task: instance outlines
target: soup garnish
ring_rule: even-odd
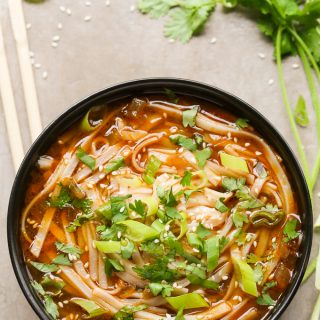
[[[243,319],[261,319],[273,308],[291,281],[295,267],[302,235],[298,207],[282,160],[268,143],[263,140],[246,119],[238,118],[205,102],[170,94],[169,97],[151,97],[137,98],[91,109],[79,124],[67,130],[38,161],[38,166],[32,171],[21,222],[21,239],[25,260],[32,277],[32,285],[43,301],[47,313],[54,319],[83,319],[87,318],[124,320],[131,319]]]

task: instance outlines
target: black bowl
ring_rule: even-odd
[[[163,93],[163,88],[168,88],[179,94],[190,96],[207,101],[243,118],[249,119],[250,123],[275,149],[282,158],[291,177],[291,181],[301,212],[303,237],[300,252],[293,278],[289,286],[271,313],[267,315],[265,319],[272,320],[278,319],[293,298],[303,277],[308,262],[312,241],[312,210],[310,197],[303,173],[293,153],[287,143],[267,119],[262,116],[258,111],[240,99],[217,88],[196,82],[187,80],[168,78],[156,78],[131,81],[110,87],[92,95],[76,104],[66,111],[46,128],[30,148],[24,159],[16,176],[12,189],[9,203],[7,221],[7,233],[10,255],[13,268],[20,286],[25,296],[34,310],[41,319],[50,319],[44,309],[41,301],[30,285],[30,277],[23,259],[23,254],[20,244],[19,222],[24,201],[26,187],[29,182],[31,171],[40,155],[44,154],[50,145],[55,141],[56,137],[84,116],[90,107],[102,102],[107,103],[139,95]]]

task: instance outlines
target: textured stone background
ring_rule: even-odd
[[[162,36],[162,21],[153,21],[134,10],[135,0],[111,0],[111,6],[105,6],[105,0],[92,0],[92,5],[87,7],[84,0],[47,0],[45,4],[38,5],[24,4],[26,22],[32,24],[28,32],[30,48],[35,54],[35,63],[41,63],[40,69],[33,68],[41,111],[42,122],[45,127],[70,105],[97,90],[122,81],[146,77],[165,76],[188,78],[212,84],[237,95],[254,106],[267,117],[284,136],[295,150],[294,143],[282,103],[273,56],[273,45],[260,35],[253,21],[242,13],[224,13],[218,9],[206,27],[205,33],[187,44],[171,43]],[[6,238],[6,214],[8,199],[14,175],[7,139],[2,107],[0,101],[0,179],[1,183],[0,208],[0,270],[1,274],[0,289],[0,319],[10,319],[31,320],[37,318],[23,296],[15,279],[9,259]],[[4,30],[6,47],[9,60],[25,149],[30,146],[30,140],[19,72],[6,0],[0,0],[0,18]],[[282,319],[299,319],[304,320],[309,318],[316,295],[313,279],[301,288]],[[311,105],[304,76],[301,67],[295,70],[291,65],[299,62],[295,57],[285,61],[286,79],[289,91],[289,96],[293,105],[301,92]],[[302,131],[308,157],[311,164],[316,148],[316,137],[311,127]],[[52,37],[58,34],[61,38],[57,48],[51,47]],[[71,9],[72,15],[68,15],[58,10],[61,5]],[[319,211],[319,200],[316,196],[315,213]],[[88,15],[93,17],[89,23],[83,20]],[[44,71],[48,72],[48,77],[45,81],[42,76]],[[265,54],[265,60],[258,57],[259,52]],[[57,23],[62,23],[64,29],[58,30]],[[215,44],[209,43],[213,36],[217,39]],[[314,256],[317,246],[316,242],[312,251]],[[269,84],[270,78],[274,80],[273,86]]]

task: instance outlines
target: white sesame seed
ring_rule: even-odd
[[[45,81],[48,77],[48,72],[46,71],[45,71],[42,73],[42,77]]]
[[[239,299],[239,295],[238,297],[237,295],[232,298],[234,300],[238,300]]]
[[[132,5],[130,7],[130,12],[134,12],[135,11],[135,7],[136,6]]]
[[[125,211],[125,207],[123,207],[125,206],[121,207],[119,211],[121,212],[119,213],[123,213]]]
[[[224,281],[228,280],[229,277],[226,275],[224,276],[222,276],[222,280]]]
[[[273,237],[272,239],[272,243],[275,243],[276,241],[276,237]]]
[[[258,156],[262,155],[262,153],[258,151],[257,151],[254,153]]]
[[[295,63],[293,64],[292,65],[293,70],[294,69],[298,69],[299,68],[299,64]]]
[[[41,64],[40,63],[36,63],[35,65],[34,63],[34,67],[38,69],[41,68]]]
[[[70,302],[68,300],[64,300],[63,302],[64,304],[68,304]]]
[[[261,59],[265,59],[265,57],[266,57],[264,53],[258,53],[259,58]]]
[[[248,143],[247,141],[244,145],[245,147],[249,147],[250,145],[249,141]]]
[[[110,0],[106,0],[105,4],[106,6],[110,6],[111,2],[110,4]]]
[[[166,231],[169,231],[170,230],[170,226],[168,225],[166,225],[165,228]]]
[[[185,148],[181,147],[178,149],[178,153],[183,153],[184,149]]]
[[[86,1],[85,4],[85,6],[91,6],[92,2],[91,4],[91,1]]]
[[[254,241],[253,244],[254,247],[257,247],[257,241]]]
[[[211,44],[215,44],[217,40],[216,37],[212,37],[210,41]]]
[[[236,144],[238,141],[237,137],[233,137],[235,138],[233,139]]]
[[[197,248],[193,248],[193,251],[197,253],[199,253],[199,250]]]
[[[58,274],[60,274],[62,272],[60,268],[58,271],[55,272]]]
[[[66,10],[67,15],[69,15],[69,17],[72,13],[71,9],[69,8],[67,9]]]
[[[87,187],[90,189],[94,188],[92,187],[94,186],[90,183],[87,183]]]
[[[174,288],[178,287],[177,286],[177,283],[175,281],[172,286]]]
[[[64,306],[62,302],[58,302],[58,306],[61,308],[65,307]]]
[[[51,47],[56,48],[58,45],[58,43],[56,42],[52,42],[51,45]]]
[[[270,280],[272,280],[274,277],[274,273],[272,274],[267,278]]]
[[[228,139],[231,139],[231,132],[228,132],[227,135]]]
[[[60,36],[59,35],[55,35],[54,37],[53,35],[52,41],[57,42],[60,40]]]
[[[269,79],[268,84],[269,85],[273,85],[274,83],[274,79]]]
[[[172,38],[167,41],[170,43],[174,43],[175,41],[175,39],[172,39]]]
[[[65,12],[66,10],[67,9],[63,6],[60,6],[59,8],[61,12]]]
[[[91,21],[92,17],[89,15],[88,15],[84,17],[84,21],[88,22]]]
[[[154,242],[155,243],[159,243],[161,241],[159,239],[155,239]]]
[[[26,29],[30,29],[32,27],[31,23],[27,23],[26,25]]]
[[[90,277],[90,275],[88,274],[84,277],[87,279],[91,278]]]
[[[268,309],[271,310],[275,307],[273,306],[269,306]]]
[[[191,231],[194,232],[196,231],[197,227],[195,226],[191,228]]]
[[[99,179],[103,179],[105,177],[105,173],[104,175],[103,173],[99,175]]]
[[[86,262],[84,265],[85,268],[88,268],[89,264],[89,262]]]
[[[57,26],[57,27],[60,31],[63,27],[62,23],[58,23]]]
[[[117,235],[118,239],[120,239],[122,235],[122,232],[120,231],[118,231]]]

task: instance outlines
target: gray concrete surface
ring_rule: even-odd
[[[218,9],[206,27],[204,34],[194,39],[189,44],[171,43],[162,36],[162,21],[151,20],[131,8],[135,4],[136,0],[111,0],[110,6],[105,6],[105,0],[92,0],[92,5],[87,7],[84,0],[48,0],[42,5],[24,4],[26,22],[32,24],[28,32],[30,48],[35,54],[35,63],[40,63],[41,67],[34,70],[43,124],[45,126],[73,103],[95,91],[115,83],[132,79],[157,76],[170,76],[188,78],[212,84],[231,92],[249,102],[265,115],[285,137],[295,150],[295,146],[282,103],[273,56],[273,46],[259,34],[254,22],[240,13],[224,13]],[[0,210],[0,319],[32,320],[37,318],[23,296],[15,279],[9,259],[6,238],[6,210],[14,173],[9,150],[2,108],[0,103],[0,179],[1,183]],[[25,149],[29,148],[30,140],[19,72],[17,68],[17,60],[8,13],[6,0],[0,0],[0,16],[5,34],[5,42],[10,64],[10,69],[14,82],[14,90]],[[305,320],[309,318],[316,295],[312,278],[307,284],[303,285],[282,318],[286,320],[295,319]],[[285,70],[290,99],[294,104],[301,92],[307,100],[312,115],[309,96],[304,76],[301,68],[293,69],[291,64],[300,63],[295,57],[285,61]],[[311,126],[301,131],[310,163],[312,163],[316,148],[314,133]],[[52,36],[59,35],[61,39],[57,48],[51,48]],[[62,5],[72,10],[70,17],[58,9]],[[315,197],[315,212],[319,211],[319,198]],[[49,72],[46,81],[41,77],[44,71]],[[92,20],[88,22],[83,21],[86,15],[92,16]],[[313,256],[316,250],[318,241],[314,241]],[[59,22],[64,26],[60,31],[56,26]],[[215,44],[209,43],[213,36],[217,39]],[[258,53],[265,53],[265,59],[259,58]],[[274,80],[273,85],[269,84],[270,79]]]

